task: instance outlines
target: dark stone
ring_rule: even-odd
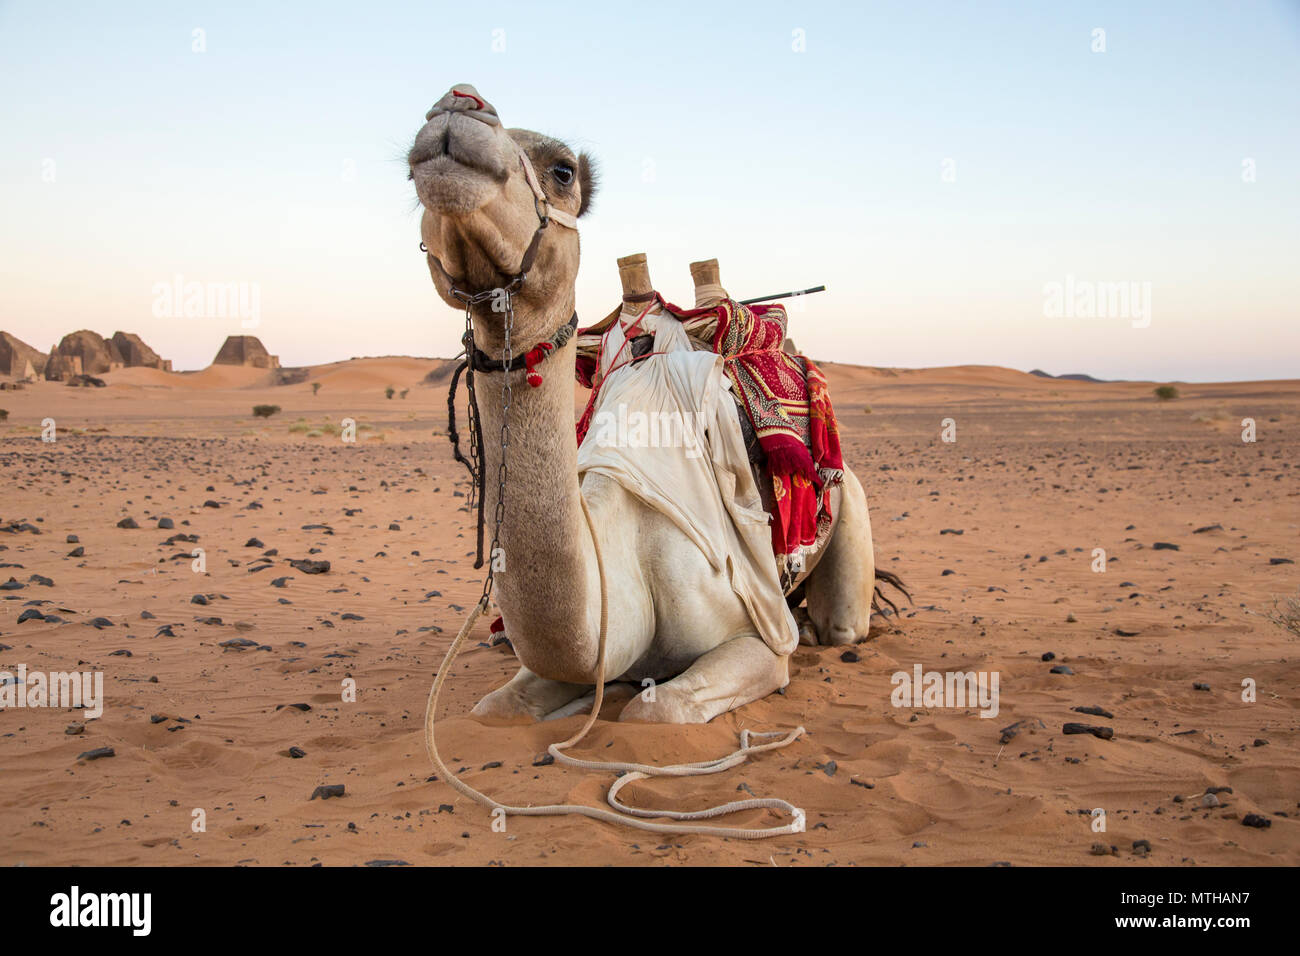
[[[1253,813],[1249,813],[1244,816],[1241,821],[1244,826],[1263,829],[1271,827],[1272,821],[1265,817]]]
[[[345,786],[342,784],[335,784],[331,785],[323,785],[316,788],[309,799],[312,800],[319,798],[324,800],[332,798],[342,797],[345,793]]]
[[[90,761],[104,758],[115,757],[115,750],[111,747],[101,747],[78,754],[77,761],[84,760]]]
[[[117,528],[128,529],[136,529],[140,527],[133,517],[126,517],[117,523]]]
[[[329,560],[291,559],[289,563],[294,568],[306,574],[319,574],[328,572],[331,566]]]
[[[1073,711],[1093,716],[1101,717],[1107,719],[1113,719],[1113,714],[1097,706],[1077,706],[1072,708]]]
[[[1066,723],[1063,727],[1063,733],[1067,735],[1075,735],[1090,734],[1102,740],[1109,740],[1113,738],[1114,733],[1113,729],[1109,727],[1095,726],[1078,723]]]

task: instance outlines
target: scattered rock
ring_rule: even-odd
[[[1072,708],[1073,711],[1088,715],[1101,717],[1107,719],[1113,719],[1113,714],[1097,706],[1077,706]]]
[[[328,560],[290,559],[289,563],[294,568],[306,574],[319,574],[329,572],[331,565]]]
[[[1102,740],[1109,740],[1113,738],[1114,732],[1112,728],[1071,722],[1063,725],[1063,733],[1067,735],[1077,735],[1090,734]]]

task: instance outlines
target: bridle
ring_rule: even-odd
[[[514,296],[522,287],[536,259],[543,235],[551,222],[577,231],[577,217],[553,206],[546,197],[527,153],[516,144],[523,174],[532,194],[539,223],[524,253],[518,271],[499,287],[473,292],[465,291],[463,281],[451,276],[422,240],[419,247],[442,277],[453,297],[465,304],[464,359],[457,365],[451,380],[448,397],[448,435],[455,459],[465,465],[471,477],[470,507],[477,510],[475,570],[484,567],[485,490],[484,445],[475,384],[475,373],[504,373],[500,440],[501,452],[491,554],[481,600],[486,604],[494,583],[495,560],[499,552],[508,471],[509,415],[513,392],[510,374],[524,368],[529,386],[539,387],[543,378],[537,368],[549,355],[562,349],[577,329],[577,312],[548,338],[516,357],[513,344]],[[494,312],[504,313],[504,340],[502,357],[497,359],[477,347],[474,338],[474,307],[488,303]],[[455,416],[456,390],[463,373],[468,396],[469,458],[461,452]],[[470,96],[454,89],[455,96]]]

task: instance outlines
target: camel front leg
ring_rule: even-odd
[[[591,689],[589,685],[562,682],[542,678],[522,666],[515,676],[506,684],[488,694],[477,703],[471,712],[474,717],[501,719],[529,716],[536,720],[540,720],[559,708],[581,697]]]
[[[669,681],[644,689],[626,705],[618,719],[628,721],[666,723],[704,723],[719,715],[767,695],[787,685],[789,678],[789,657],[777,655],[756,635],[746,635],[734,638],[699,657],[685,672]]]

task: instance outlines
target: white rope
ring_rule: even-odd
[[[566,741],[549,745],[548,752],[557,760],[578,768],[624,772],[609,788],[606,799],[613,810],[583,805],[559,804],[520,807],[503,804],[465,783],[449,771],[436,748],[435,733],[437,702],[443,685],[461,646],[489,602],[485,595],[471,612],[449,648],[438,671],[428,699],[425,721],[426,744],[433,762],[444,780],[459,792],[494,812],[522,816],[578,815],[654,832],[678,834],[698,834],[745,839],[758,839],[806,831],[805,811],[780,798],[757,798],[732,802],[698,811],[675,811],[632,807],[618,801],[616,796],[626,784],[654,776],[683,777],[717,773],[746,762],[751,755],[789,746],[805,732],[802,725],[785,734],[778,732],[753,733],[746,729],[740,735],[740,748],[728,755],[711,760],[658,767],[646,764],[584,760],[563,753],[582,740],[597,720],[604,693],[608,607],[607,585],[602,551],[586,501],[578,495],[594,547],[600,584],[600,616],[595,696],[591,711],[582,728]],[[682,821],[707,819],[740,811],[760,808],[778,810],[791,816],[789,824],[764,828],[734,828],[707,824],[686,826],[652,822],[642,817],[661,817]],[[751,744],[752,738],[780,738],[764,744]]]

